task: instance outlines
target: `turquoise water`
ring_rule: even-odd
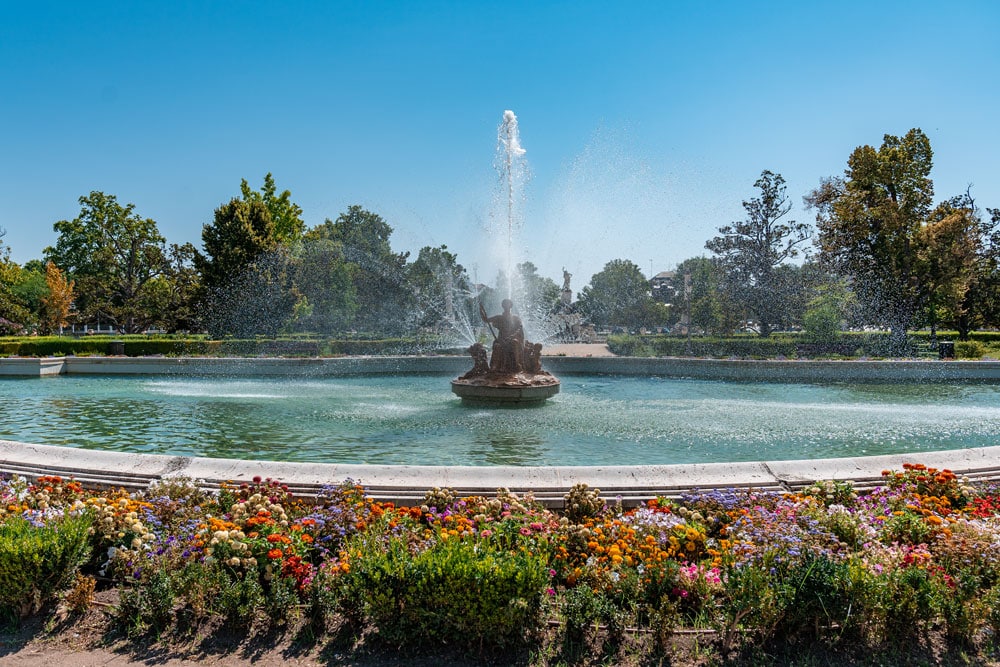
[[[38,379],[0,379],[0,439],[120,451],[247,459],[382,464],[478,465],[616,465],[801,459],[925,451],[1000,444],[1000,388],[988,385],[919,385],[734,383],[696,380],[599,376],[563,376],[561,393],[540,407],[525,409],[488,409],[465,407],[450,391],[449,376],[418,376],[300,379],[232,379],[185,377],[94,377],[66,376]]]

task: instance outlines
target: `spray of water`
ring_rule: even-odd
[[[506,296],[511,298],[513,291],[512,279],[515,273],[514,269],[517,262],[518,234],[523,224],[524,187],[530,175],[525,157],[526,150],[521,146],[517,118],[513,111],[505,110],[498,128],[497,145],[494,166],[498,175],[498,191],[493,219],[497,233],[493,235],[499,244],[497,250],[501,260],[502,269],[507,281]]]

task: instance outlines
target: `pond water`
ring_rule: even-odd
[[[542,406],[528,409],[489,409],[464,406],[450,391],[449,376],[412,375],[307,379],[231,379],[165,376],[65,376],[37,379],[0,379],[0,439],[118,451],[245,459],[343,463],[438,465],[620,465],[803,459],[927,451],[995,445],[1000,431],[1000,387],[980,384],[813,384],[749,383],[640,377],[562,376],[562,392]]]

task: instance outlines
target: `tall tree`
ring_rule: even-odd
[[[167,265],[165,239],[160,235],[155,221],[135,214],[134,204],[120,205],[114,195],[94,191],[80,198],[81,212],[75,219],[55,222],[54,229],[59,235],[55,246],[44,249],[45,257],[66,273],[66,277],[76,282],[76,308],[84,320],[110,323],[123,333],[138,333],[149,327],[158,317],[154,303],[150,302],[150,288],[153,280],[165,272]]]
[[[202,236],[204,253],[198,253],[193,260],[201,276],[202,287],[207,290],[223,287],[249,267],[258,257],[276,250],[279,243],[275,234],[273,220],[265,204],[260,201],[247,201],[235,198],[215,210],[213,223],[203,225]]]
[[[202,235],[204,252],[196,254],[194,262],[201,275],[201,313],[206,328],[214,337],[229,336],[246,337],[256,335],[274,335],[289,325],[301,296],[294,286],[294,259],[289,249],[278,241],[270,212],[263,201],[235,198],[216,209],[213,222],[203,227]]]
[[[713,252],[725,272],[725,286],[733,300],[744,306],[754,316],[760,336],[769,336],[774,326],[783,319],[783,291],[787,290],[788,272],[777,270],[781,265],[799,254],[801,246],[810,240],[812,232],[808,224],[782,220],[791,210],[783,177],[765,169],[753,186],[760,190],[760,196],[741,202],[748,218],[719,228],[719,235],[705,243],[706,248]]]
[[[932,209],[933,183],[930,177],[933,155],[929,140],[920,129],[914,128],[902,137],[885,134],[881,147],[861,146],[852,151],[844,178],[827,179],[806,198],[806,203],[816,209],[822,258],[851,281],[852,288],[866,308],[869,321],[890,328],[889,353],[904,354],[909,352],[907,333],[919,311],[945,290],[953,290],[961,281],[966,250],[955,245],[967,245],[965,213]]]
[[[665,322],[669,316],[664,305],[655,302],[650,293],[650,286],[638,265],[628,260],[616,259],[607,263],[602,270],[593,276],[589,284],[581,291],[578,302],[579,310],[595,324],[601,326],[619,326],[629,328],[655,325]]]
[[[272,174],[268,172],[264,178],[264,184],[259,191],[252,190],[245,178],[241,182],[241,191],[243,198],[247,202],[261,202],[271,215],[274,229],[274,236],[279,243],[288,244],[301,240],[306,227],[302,217],[302,210],[296,203],[291,200],[291,191],[286,189],[279,194]]]
[[[69,323],[68,317],[74,300],[74,281],[66,279],[65,274],[50,260],[46,265],[46,282],[48,289],[48,294],[41,299],[41,307],[39,319],[39,329],[42,334],[49,334],[65,326]]]
[[[973,279],[981,225],[970,195],[966,194],[938,204],[930,214],[927,221],[918,233],[918,271],[927,294],[922,310],[931,329],[933,339],[942,316],[951,320],[965,309],[966,294]]]
[[[1000,209],[987,209],[988,217],[984,217],[968,192],[963,196],[952,201],[965,210],[975,228],[974,235],[975,250],[967,268],[965,291],[956,307],[945,308],[943,324],[952,326],[958,331],[960,340],[968,340],[971,331],[978,328],[1000,326]]]

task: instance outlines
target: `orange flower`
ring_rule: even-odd
[[[267,557],[272,560],[276,560],[281,559],[282,555],[282,550],[274,548],[267,552]]]

